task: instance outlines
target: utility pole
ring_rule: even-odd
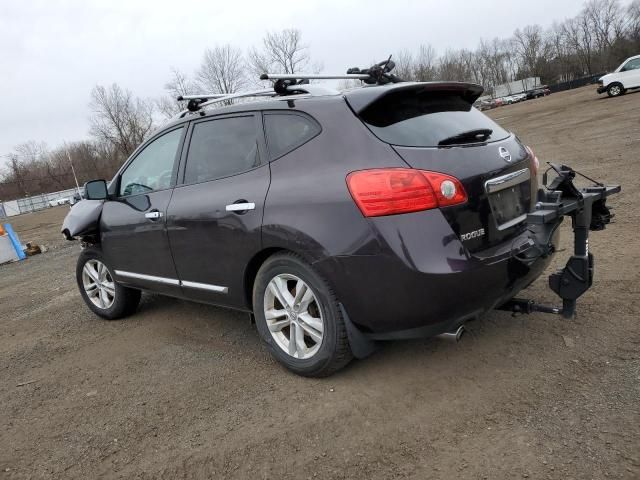
[[[71,166],[72,172],[76,186],[78,194],[82,199],[82,196],[78,182],[75,171],[70,154],[67,148],[65,147],[66,154]]]

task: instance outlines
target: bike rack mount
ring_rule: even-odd
[[[572,183],[577,175],[585,176],[565,165],[550,164],[550,169],[543,175],[543,183],[547,189],[540,189],[535,210],[527,215],[527,225],[556,229],[566,215],[571,218],[574,237],[574,251],[564,267],[549,276],[549,286],[562,300],[562,307],[543,305],[528,299],[514,298],[497,308],[519,314],[528,314],[534,312],[541,312],[561,315],[565,318],[574,318],[576,311],[576,300],[593,285],[594,265],[594,257],[589,251],[589,232],[604,230],[614,216],[606,205],[606,198],[621,191],[621,185],[606,186],[598,182],[593,186],[579,189]],[[554,247],[548,243],[538,246],[544,255],[552,253]],[[547,187],[547,173],[551,169],[558,174]]]

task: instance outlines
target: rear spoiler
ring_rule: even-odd
[[[472,105],[482,94],[484,90],[482,86],[473,83],[455,82],[405,82],[379,86],[365,87],[346,92],[344,96],[347,101],[356,114],[360,114],[363,111],[370,105],[379,100],[391,94],[403,92],[409,92],[414,91],[416,94],[428,92],[448,92],[455,93]]]

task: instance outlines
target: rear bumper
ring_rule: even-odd
[[[535,258],[538,253],[530,232],[525,232],[504,244],[478,254],[470,254],[451,229],[438,210],[391,217],[380,217],[376,222],[382,253],[374,255],[332,257],[318,262],[317,267],[331,282],[351,321],[371,339],[397,339],[433,336],[451,329],[494,308],[510,299],[539,276],[550,262],[551,256]],[[515,257],[529,257],[530,261],[522,261]]]

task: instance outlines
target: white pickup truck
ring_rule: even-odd
[[[640,54],[627,59],[612,73],[605,75],[599,79],[599,86],[597,90],[599,94],[606,92],[610,97],[614,97],[622,95],[629,89],[640,88]]]

